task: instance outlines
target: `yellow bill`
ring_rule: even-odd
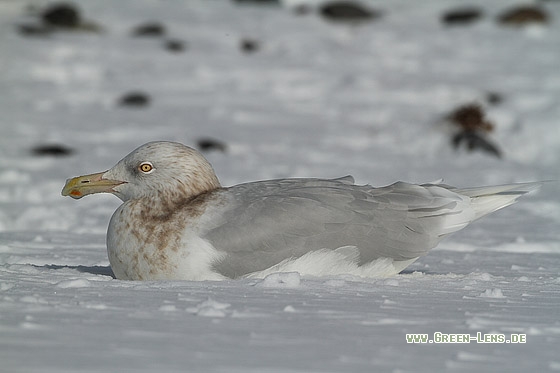
[[[68,179],[62,191],[62,196],[69,196],[75,199],[79,199],[86,195],[97,193],[114,193],[113,188],[124,183],[123,181],[103,179],[104,172],[81,176],[70,179]]]

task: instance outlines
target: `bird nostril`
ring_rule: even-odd
[[[81,180],[80,182],[81,184],[85,184],[91,182],[88,180]]]

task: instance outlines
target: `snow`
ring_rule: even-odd
[[[489,298],[505,298],[501,289],[497,288],[493,288],[491,289],[487,289],[482,293],[481,293],[480,297]]]
[[[195,147],[197,138],[215,138],[227,144],[227,151],[205,153],[224,185],[275,177],[339,177],[351,173],[359,183],[383,185],[399,180],[421,183],[444,178],[446,184],[465,186],[560,179],[560,74],[560,5],[553,1],[540,4],[552,17],[550,24],[525,27],[503,27],[494,18],[513,5],[509,0],[469,1],[483,10],[484,17],[471,25],[447,27],[440,23],[440,12],[464,5],[463,1],[364,1],[384,14],[379,20],[357,26],[332,24],[313,14],[295,15],[289,7],[238,5],[232,1],[194,1],[183,2],[84,0],[78,2],[85,18],[102,26],[102,32],[58,32],[45,36],[21,36],[16,26],[34,19],[26,10],[27,3],[43,7],[47,1],[0,2],[0,88],[0,371],[5,372],[259,372],[558,371],[560,334],[560,203],[558,182],[546,183],[541,190],[455,234],[397,276],[387,279],[365,279],[350,275],[306,277],[294,272],[223,282],[130,282],[113,279],[104,246],[108,220],[120,202],[112,196],[92,196],[78,202],[59,196],[66,178],[107,169],[138,145],[151,140],[176,140]],[[502,160],[480,152],[455,151],[450,145],[451,126],[443,119],[456,106],[479,101],[496,128],[489,136],[504,151]],[[526,344],[406,344],[406,333],[525,333]],[[131,28],[153,19],[166,25],[168,37],[186,42],[183,54],[164,50],[164,38],[133,38]],[[62,144],[75,151],[68,157],[37,157],[30,150],[40,144]],[[144,91],[152,98],[145,108],[120,107],[118,98],[131,91]],[[258,39],[261,48],[249,55],[238,49],[241,38]],[[492,105],[485,98],[489,91],[501,94],[503,103]]]
[[[282,272],[270,274],[264,278],[262,282],[256,285],[257,286],[272,288],[296,288],[300,286],[301,282],[301,275],[297,272]]]

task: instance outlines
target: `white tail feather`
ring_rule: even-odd
[[[474,220],[476,220],[488,214],[515,203],[518,198],[523,195],[542,186],[543,182],[533,182],[529,183],[523,183],[484,187],[460,189],[453,190],[457,193],[467,196],[471,198],[471,206],[475,213]]]

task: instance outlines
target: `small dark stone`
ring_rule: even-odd
[[[251,53],[256,52],[260,48],[260,44],[257,40],[249,39],[242,39],[240,43],[240,48],[243,52],[247,53]]]
[[[486,99],[488,103],[494,105],[498,105],[502,103],[504,99],[502,95],[500,93],[494,92],[488,92],[486,95]]]
[[[228,149],[227,148],[226,144],[218,140],[213,139],[209,138],[202,138],[197,141],[197,146],[200,150],[205,152],[212,151],[217,151],[224,152]]]
[[[66,146],[57,144],[47,144],[43,145],[39,145],[33,148],[32,149],[32,154],[36,156],[54,156],[58,157],[63,156],[67,156],[71,155],[74,151]]]
[[[536,6],[520,6],[509,10],[502,14],[498,17],[498,21],[503,24],[515,26],[522,26],[527,24],[538,23],[543,24],[549,22],[549,16],[544,9]]]
[[[72,4],[68,3],[61,3],[57,4],[51,5],[44,10],[41,15],[44,24],[57,27],[64,28],[76,28],[80,25],[81,21],[81,17],[77,7]]]
[[[159,23],[155,22],[149,22],[151,23],[146,23],[138,26],[134,28],[132,32],[133,36],[142,37],[157,37],[164,36],[166,32],[165,26]]]
[[[467,7],[451,10],[443,13],[441,19],[444,24],[449,25],[467,25],[473,23],[481,18],[483,13],[480,9],[472,7]]]
[[[482,108],[476,104],[467,104],[469,105],[460,106],[448,115],[448,120],[459,127],[459,132],[454,135],[452,139],[452,143],[456,149],[464,142],[469,150],[482,150],[492,154],[497,157],[501,157],[501,153],[497,146],[485,137],[485,134],[493,130],[494,125],[485,119],[485,114]]]
[[[123,106],[136,107],[142,107],[147,106],[150,102],[150,97],[146,93],[140,92],[131,92],[122,96],[119,101],[119,105]]]
[[[165,47],[168,51],[176,53],[179,53],[184,51],[186,47],[184,42],[180,40],[174,39],[170,39],[165,42]]]
[[[476,104],[467,104],[469,105],[460,106],[448,115],[449,120],[466,131],[477,131],[488,132],[492,131],[494,126],[484,118],[485,114],[482,108]]]
[[[376,11],[371,10],[358,3],[347,1],[337,1],[333,2],[329,2],[321,5],[319,9],[320,14],[326,19],[331,21],[350,22],[357,22],[368,21],[380,17],[381,13]]]
[[[501,152],[496,145],[475,131],[470,131],[466,130],[460,132],[453,137],[452,142],[456,150],[464,141],[467,147],[470,151],[481,150],[491,154],[501,159]]]

